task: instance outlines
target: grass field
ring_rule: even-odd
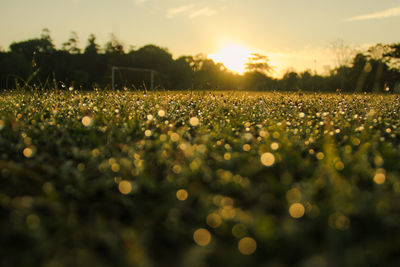
[[[400,101],[397,95],[360,95],[274,93],[216,92],[127,92],[95,91],[91,92],[61,91],[26,92],[16,91],[0,93],[0,266],[355,266],[400,265]]]

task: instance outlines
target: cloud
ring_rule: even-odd
[[[173,8],[171,8],[167,9],[167,18],[173,18],[177,16],[178,15],[184,15],[191,19],[193,19],[202,16],[211,16],[215,14],[216,12],[217,11],[213,9],[208,7],[197,8],[195,4],[188,4],[190,5],[185,5]]]
[[[167,9],[167,16],[168,18],[172,18],[179,14],[186,13],[186,12],[191,10],[196,6],[193,4],[188,4],[190,5],[179,6],[181,7],[171,8]]]
[[[352,21],[363,20],[378,19],[387,18],[391,17],[400,16],[400,6],[396,7],[381,11],[368,14],[361,15],[348,18],[344,21]]]
[[[203,8],[202,8],[193,12],[189,15],[189,18],[195,18],[201,16],[211,16],[215,14],[217,12],[213,9],[211,9],[207,7]]]

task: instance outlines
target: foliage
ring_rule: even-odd
[[[71,32],[71,34],[70,38],[67,42],[63,43],[63,50],[66,51],[71,54],[80,54],[81,51],[80,50],[78,46],[79,39],[77,33],[75,32]]]
[[[88,43],[84,51],[84,54],[89,55],[97,55],[100,49],[99,45],[96,43],[96,39],[95,35],[91,34],[88,39]]]
[[[122,55],[125,53],[124,50],[122,43],[120,42],[114,34],[111,34],[111,39],[110,41],[106,43],[105,48],[104,50],[106,54],[111,54]]]
[[[258,72],[262,73],[267,74],[271,73],[273,70],[273,68],[269,65],[267,56],[256,53],[253,53],[246,64],[246,70],[250,72]]]
[[[0,265],[5,266],[344,266],[395,266],[399,264],[400,234],[399,200],[400,196],[400,136],[399,97],[392,95],[348,94],[251,93],[226,91],[179,92],[79,91],[66,89],[43,91],[7,91],[0,94]]]

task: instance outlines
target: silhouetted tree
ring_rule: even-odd
[[[185,89],[189,89],[194,87],[194,71],[191,65],[190,66],[190,62],[192,62],[192,57],[188,56],[183,56],[176,59],[173,63],[173,65],[171,71],[171,84],[172,88],[174,88],[178,90]]]
[[[51,53],[55,51],[55,47],[49,35],[49,31],[48,29],[44,29],[42,33],[41,38],[30,39],[25,41],[19,42],[15,42],[10,45],[10,48],[11,52],[20,54],[24,56],[29,60],[33,58],[36,53],[43,53],[47,54]]]
[[[94,34],[90,34],[89,38],[88,39],[88,43],[85,49],[84,50],[84,54],[89,55],[97,55],[99,53],[100,47],[96,42],[96,36]]]
[[[351,47],[345,44],[344,41],[339,39],[340,40],[338,40],[332,44],[332,50],[336,57],[336,74],[339,79],[340,83],[341,84],[337,86],[338,89],[346,91],[346,74],[347,68],[351,63],[352,58],[355,52]]]
[[[194,57],[190,59],[193,60],[188,64],[193,67],[194,73],[194,84],[195,88],[202,89],[218,89],[222,87],[220,83],[221,73],[227,71],[224,65],[220,63],[216,63],[211,59],[209,59],[205,54],[199,54]]]
[[[72,31],[70,37],[68,41],[63,43],[62,46],[63,50],[66,51],[71,54],[80,54],[81,51],[79,47],[78,46],[79,38],[76,32]]]
[[[51,37],[50,36],[50,31],[48,28],[44,28],[42,31],[41,36],[41,40],[43,40],[43,52],[47,52],[48,53],[53,52],[56,50]]]
[[[250,71],[252,72],[247,72],[243,74],[241,88],[247,90],[255,90],[259,91],[264,90],[272,90],[276,88],[276,83],[274,80],[263,73],[258,71]]]
[[[297,73],[293,71],[289,71],[283,76],[282,81],[283,86],[284,90],[295,90],[299,89],[297,84],[299,77]]]
[[[150,44],[151,45],[146,45],[130,54],[133,56],[133,64],[138,67],[154,69],[159,71],[166,72],[170,68],[173,61],[172,56],[166,48],[162,48],[158,46]]]
[[[124,54],[124,48],[122,44],[117,38],[114,34],[111,34],[111,38],[110,41],[105,44],[104,50],[106,54],[115,54],[120,55]]]
[[[33,70],[31,63],[31,61],[26,59],[24,55],[13,52],[6,53],[0,52],[0,89],[5,89],[11,88],[15,86],[15,80],[21,80],[19,79],[26,80],[30,76]]]
[[[313,91],[315,90],[315,86],[311,72],[311,70],[307,70],[299,74],[298,87],[303,91]]]
[[[386,57],[394,69],[400,70],[400,43],[393,43],[395,44],[386,45],[387,49],[385,49],[385,52],[383,56]]]
[[[269,65],[267,56],[256,53],[251,53],[252,57],[249,58],[247,63],[245,63],[245,69],[250,72],[256,71],[261,73],[268,74],[272,72],[273,70],[273,68]]]

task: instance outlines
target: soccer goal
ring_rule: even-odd
[[[118,66],[112,66],[112,89],[114,90],[117,88],[133,88],[137,89],[140,88],[154,90],[156,83],[154,82],[158,82],[157,86],[161,86],[161,81],[159,76],[159,72],[151,69],[139,68],[128,67]]]

